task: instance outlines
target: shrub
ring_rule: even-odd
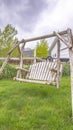
[[[69,76],[70,74],[70,64],[66,63],[65,63],[63,67],[63,76]]]
[[[4,78],[5,79],[10,79],[16,76],[16,69],[14,68],[9,64],[8,63],[4,70],[2,74],[0,75],[0,79]],[[2,63],[2,61],[0,64],[1,67]]]

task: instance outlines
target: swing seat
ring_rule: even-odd
[[[16,80],[27,82],[39,83],[46,84],[52,84],[56,85],[57,75],[57,62],[55,61],[53,62],[46,61],[42,62],[38,62],[34,64],[30,65],[30,66],[29,70],[23,68],[17,67],[17,70],[21,70],[22,72],[26,72],[26,74],[25,79],[19,77],[15,77]],[[62,73],[62,64],[60,64],[60,76]]]

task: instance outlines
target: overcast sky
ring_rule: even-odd
[[[73,29],[73,0],[0,0],[0,28],[2,29],[8,24],[12,24],[18,31],[18,38],[20,39],[25,38],[23,39],[35,36],[47,34],[52,33],[52,31],[59,31],[64,30],[68,28],[69,28]],[[32,44],[31,45],[32,47]]]

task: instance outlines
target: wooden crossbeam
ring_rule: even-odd
[[[73,47],[71,46],[73,45],[69,45],[68,41],[62,37],[59,33],[55,32],[54,32],[59,39],[69,48]]]
[[[60,51],[63,51],[69,48],[67,47],[60,49]]]
[[[20,43],[24,43],[34,41],[43,39],[48,38],[50,38],[55,36],[57,35],[53,32],[52,34],[46,35],[41,36],[32,38],[26,39],[24,41],[24,39],[20,41]],[[61,35],[67,34],[67,30],[59,32],[60,36]]]
[[[16,67],[17,70],[26,71],[26,72],[30,72],[30,71],[24,68]]]
[[[52,43],[49,49],[49,55],[51,55],[51,51],[54,47],[56,44],[58,40],[58,37],[56,37]]]
[[[7,64],[10,58],[10,55],[8,55],[2,65],[0,69],[0,76],[3,72],[3,71]]]
[[[20,42],[18,41],[17,41],[13,48],[8,52],[8,55],[12,55],[11,54],[18,45],[19,47]]]
[[[54,82],[50,83],[49,81],[45,81],[35,80],[23,79],[15,77],[13,79],[18,81],[25,82],[35,83],[40,84],[50,84],[55,86],[57,84]]]

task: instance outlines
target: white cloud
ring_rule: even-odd
[[[42,32],[43,33],[48,33],[55,30],[61,30],[69,28],[67,27],[72,27],[73,25],[72,21],[69,20],[73,19],[73,0],[59,0],[56,4],[56,5],[53,10],[53,12],[51,9],[50,14],[47,8],[43,13],[42,11],[42,13],[37,25],[36,24],[35,32],[38,34]],[[49,9],[49,6],[48,7]]]
[[[49,4],[48,7],[45,11],[43,11],[39,19],[35,28],[34,27],[34,32],[29,36],[31,37],[40,35],[44,34],[43,35],[45,34],[52,33],[52,31],[59,31],[64,29],[71,28],[73,27],[73,25],[72,21],[69,20],[73,19],[73,1],[71,0],[55,0],[53,1],[57,2],[54,8],[53,7],[53,12],[52,9],[49,13]],[[32,43],[31,46],[29,43],[27,46],[34,47]]]
[[[30,36],[30,37],[34,36],[43,35],[41,34],[45,35],[44,34],[52,33],[52,31],[59,31],[64,30],[68,28],[69,28],[73,29],[73,22],[72,24],[73,16],[73,0],[51,0],[51,2],[56,2],[55,7],[54,5],[53,11],[52,9],[49,13],[49,4],[47,9],[46,9],[42,12],[40,17],[35,28],[34,27],[34,31]],[[33,45],[34,44],[30,45],[33,46]],[[46,0],[48,1],[50,0]],[[28,45],[29,47],[29,44]]]
[[[2,22],[0,25],[3,27],[4,26],[8,23],[10,23],[14,26],[15,26],[18,31],[18,36],[19,40],[23,38],[27,38],[44,34],[52,33],[52,31],[59,31],[65,29],[69,28],[67,27],[73,28],[73,22],[72,24],[73,16],[73,0],[45,0],[45,3],[47,3],[47,8],[44,9],[44,7],[38,16],[37,23],[36,20],[36,18],[34,17],[30,17],[29,15],[33,15],[37,15],[37,13],[31,14],[31,13],[27,11],[28,12],[27,14],[25,13],[27,9],[28,11],[30,7],[31,6],[27,3],[29,3],[29,0],[25,0],[25,1],[24,3],[23,0],[22,1],[22,2],[21,2],[15,6],[13,8],[13,6],[8,8],[5,4],[2,4],[0,10],[0,18]],[[28,42],[27,46],[29,46],[33,47],[33,43],[31,43],[31,46]],[[26,26],[28,30],[28,28],[30,28],[32,29],[30,30],[34,30],[32,31],[27,30],[26,32]],[[35,18],[35,21],[32,22],[31,21],[33,18],[34,20]],[[35,11],[34,9],[34,12],[37,12],[37,10]],[[20,10],[21,12],[19,15]],[[12,12],[14,11],[15,13]],[[34,22],[35,22],[35,24],[33,23]],[[32,2],[31,4],[33,4]],[[25,14],[26,14],[25,16],[24,13]],[[29,16],[26,16],[27,15],[28,15]],[[22,13],[23,11],[23,14]],[[26,19],[27,18],[27,21]],[[32,24],[32,27],[31,25]],[[32,28],[33,27],[33,29]]]

